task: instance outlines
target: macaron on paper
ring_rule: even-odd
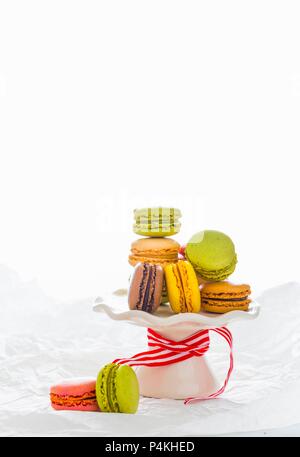
[[[77,378],[73,379],[63,380],[50,387],[50,400],[52,408],[56,410],[90,411],[99,411],[99,408],[96,397],[96,381],[92,378]]]
[[[129,366],[125,364],[121,365],[114,363],[109,363],[101,368],[96,379],[92,378],[78,378],[63,380],[50,387],[50,403],[53,409],[58,410],[119,413],[133,414],[137,412],[139,401],[139,384],[134,370]]]
[[[139,384],[134,370],[129,365],[121,365],[114,363],[110,363],[103,367],[98,374],[96,382],[96,397],[99,407],[102,412],[121,413],[133,414],[137,411],[139,403]]]

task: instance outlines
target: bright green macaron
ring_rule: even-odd
[[[134,210],[134,216],[135,222],[133,226],[133,230],[136,234],[144,236],[159,237],[174,235],[178,233],[180,229],[181,225],[179,221],[181,214],[180,210],[175,208],[159,207],[154,207],[152,208],[143,208]]]
[[[221,232],[212,230],[206,230],[201,232],[196,233],[188,242],[185,251],[185,255],[199,275],[204,279],[210,281],[220,281],[225,279],[232,274],[236,267],[237,259],[233,242],[227,235]]]
[[[96,382],[96,395],[98,406],[102,412],[106,412],[125,413],[132,414],[136,412],[139,404],[139,384],[134,370],[129,365],[120,365],[113,363],[111,363],[104,366],[98,374]]]

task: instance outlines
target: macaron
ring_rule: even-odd
[[[144,236],[159,237],[174,235],[178,233],[180,229],[181,225],[179,221],[181,214],[180,210],[175,208],[161,207],[155,207],[153,208],[143,208],[134,210],[134,217],[135,221],[133,226],[133,230],[136,234]]]
[[[131,265],[134,266],[139,262],[163,265],[171,263],[177,262],[178,258],[178,253],[181,245],[174,240],[170,238],[159,238],[151,237],[149,238],[140,238],[134,241],[131,245],[131,251],[128,260]]]
[[[192,265],[187,261],[179,260],[176,264],[166,265],[164,269],[170,306],[175,313],[186,313],[184,312],[199,313],[201,306],[200,292],[196,275]]]
[[[229,236],[221,232],[213,230],[207,230],[194,234],[187,244],[185,251],[185,258],[190,261],[196,271],[204,280],[213,281],[220,281],[225,279],[232,274],[235,269],[237,261],[237,256],[235,251],[235,247]]]
[[[67,410],[90,411],[99,411],[98,404],[96,398],[96,380],[92,378],[76,378],[62,381],[50,387],[50,396],[51,406],[56,410]]]
[[[131,310],[139,310],[152,313],[158,308],[161,302],[162,292],[164,277],[163,269],[160,265],[144,263],[138,263],[135,267],[130,283],[128,297],[128,305]]]
[[[134,370],[129,365],[120,365],[113,363],[111,363],[104,366],[100,371],[97,377],[96,384],[96,396],[99,407],[102,412],[123,413],[133,414],[137,411],[139,402],[139,384]]]
[[[227,281],[217,282],[207,283],[202,286],[201,291],[202,305],[204,310],[213,313],[225,313],[234,310],[240,310],[247,311],[251,300],[249,297],[251,290],[249,284],[240,284],[242,285],[233,284]]]

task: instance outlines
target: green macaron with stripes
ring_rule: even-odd
[[[143,208],[134,210],[134,220],[133,231],[137,234],[142,236],[159,237],[169,236],[177,234],[180,230],[181,224],[179,220],[181,216],[181,212],[178,208],[164,207],[153,207],[151,208]]]

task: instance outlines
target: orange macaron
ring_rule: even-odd
[[[234,310],[240,310],[247,311],[251,300],[249,297],[251,290],[249,284],[239,284],[241,285],[234,284],[228,281],[221,281],[219,282],[210,282],[203,285],[201,289],[201,299],[203,310],[214,313],[225,313]]]
[[[134,266],[139,262],[145,263],[162,265],[163,266],[170,263],[174,263],[178,261],[178,253],[180,248],[180,244],[174,240],[170,238],[164,237],[160,238],[156,237],[150,237],[148,238],[141,238],[134,241],[131,245],[131,251],[128,260],[131,265]]]

